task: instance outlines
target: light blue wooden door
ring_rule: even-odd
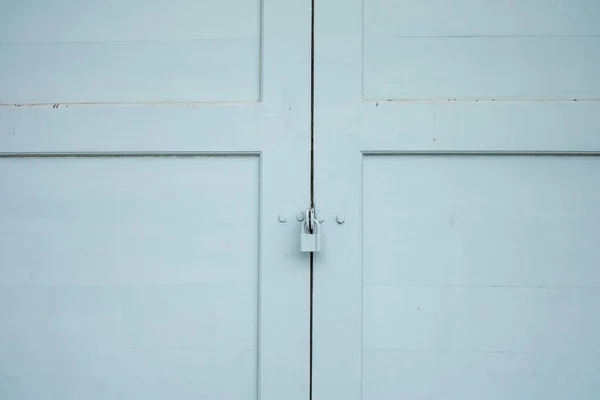
[[[305,208],[309,202],[310,4],[283,0],[169,1],[25,1],[0,1],[0,399],[307,399],[309,384],[309,260],[298,253],[298,226],[288,217]]]
[[[600,392],[600,106],[600,3],[593,1],[467,1],[353,0],[345,2],[317,2],[315,106],[316,206],[323,215],[323,252],[315,256],[313,398],[354,400],[597,399]]]

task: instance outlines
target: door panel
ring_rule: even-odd
[[[2,68],[0,118],[0,323],[0,398],[120,398],[307,399],[309,382],[309,260],[298,252],[298,225],[278,221],[278,214],[293,215],[307,206],[309,200],[310,6],[287,1],[231,1],[217,3],[155,1],[137,4],[106,3],[102,7],[63,0],[49,8],[40,2],[6,5],[0,30]]]
[[[526,2],[515,0],[509,0],[498,3],[484,2],[473,0],[462,0],[456,5],[443,0],[430,0],[426,3],[416,0],[404,0],[392,3],[388,0],[366,0],[363,4],[366,35],[373,34],[387,36],[549,36],[557,35],[568,36],[594,35],[599,33],[600,29],[596,22],[600,14],[600,5],[596,2],[588,0],[578,0],[550,2],[543,0],[533,0]]]
[[[595,339],[600,333],[600,272],[596,267],[600,237],[599,209],[600,185],[585,178],[598,172],[600,159],[593,157],[430,156],[380,157],[365,157],[363,179],[363,220],[362,355],[363,395],[365,399],[396,398],[400,393],[412,399],[422,396],[460,398],[472,396],[491,398],[561,398],[563,393],[578,393],[585,399],[589,394],[579,388],[598,388],[595,377],[600,373],[600,347]],[[488,373],[476,372],[483,367]]]
[[[149,42],[100,42],[93,45],[78,43],[9,45],[2,51],[0,72],[5,78],[0,89],[14,103],[51,103],[162,102],[195,102],[202,101],[225,102],[259,101],[259,41],[254,39],[231,39],[222,41],[216,40],[185,41],[173,43]],[[32,83],[24,87],[18,83],[24,81]]]
[[[363,254],[370,267],[363,272],[364,285],[417,285],[426,281],[434,285],[539,287],[600,286],[600,270],[596,268],[597,244],[600,232],[596,219],[600,218],[600,187],[587,179],[600,167],[600,159],[594,157],[524,156],[371,156],[365,157],[363,167],[363,232],[365,236]],[[411,258],[412,268],[396,268],[395,260]],[[393,246],[399,242],[403,247]]]
[[[3,159],[1,185],[11,196],[0,199],[3,224],[0,232],[5,248],[1,259],[2,349],[2,375],[15,378],[2,384],[4,398],[103,398],[136,397],[142,384],[157,398],[173,396],[180,398],[215,397],[252,400],[257,396],[258,336],[258,231],[259,170],[257,158],[189,157],[177,159],[101,158],[65,158]],[[225,185],[212,171],[228,178]]]
[[[588,67],[600,56],[597,45],[576,53],[594,40],[596,26],[587,19],[599,11],[592,2],[581,1],[555,8],[540,3],[511,7],[490,2],[463,1],[450,7],[439,2],[363,0],[347,2],[343,19],[331,4],[317,5],[315,89],[315,192],[317,209],[323,214],[323,252],[315,256],[313,398],[376,399],[558,399],[568,397],[594,399],[600,388],[596,378],[600,372],[600,351],[595,338],[600,335],[600,276],[596,267],[600,224],[597,204],[600,199],[600,136],[600,92]],[[346,218],[342,225],[333,221],[340,213]]]
[[[567,99],[592,97],[600,91],[600,84],[594,75],[600,68],[600,55],[595,51],[600,45],[600,37],[511,37],[473,37],[466,41],[461,37],[423,37],[418,39],[411,37],[383,37],[365,38],[364,61],[364,94],[366,99],[395,99],[468,98],[487,99],[504,98],[537,99],[554,98]],[[439,69],[440,65],[444,66],[442,73]]]
[[[45,43],[117,41],[160,41],[214,39],[227,39],[245,37],[260,39],[261,3],[256,0],[224,0],[214,4],[207,0],[174,0],[168,3],[162,0],[147,0],[141,8],[140,3],[111,0],[100,2],[83,2],[76,0],[58,0],[51,4],[43,0],[22,0],[19,4],[11,3],[3,4],[3,12],[0,16],[0,34],[6,39],[5,43]],[[236,8],[236,13],[232,12],[232,8]]]
[[[598,52],[600,27],[596,22],[600,16],[600,7],[592,1],[560,2],[533,1],[529,2],[510,1],[499,4],[465,0],[458,3],[436,1],[425,3],[414,1],[364,0],[363,65],[364,99],[400,99],[465,98],[490,99],[494,98],[567,99],[592,97],[600,91],[595,73],[599,68],[600,58]]]
[[[0,18],[0,35],[3,45],[0,55],[0,72],[4,77],[0,82],[3,101],[9,103],[136,102],[251,102],[260,100],[260,49],[261,32],[260,0],[229,0],[214,4],[181,0],[170,2],[159,0],[144,3],[111,1],[96,4],[67,0],[51,3],[35,0],[22,2],[7,4]]]

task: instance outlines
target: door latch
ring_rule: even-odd
[[[315,215],[315,210],[313,208],[306,210],[305,220],[301,223],[300,242],[300,246],[301,252],[321,252],[321,237],[320,224]]]

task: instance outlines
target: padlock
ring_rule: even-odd
[[[312,234],[310,231],[307,222],[301,224],[301,228],[300,243],[301,252],[321,252],[321,241],[320,224],[315,218],[314,223],[314,228]]]

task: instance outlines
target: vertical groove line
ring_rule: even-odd
[[[264,0],[260,0],[260,10],[259,33],[260,37],[259,42],[259,50],[260,54],[259,63],[259,87],[258,102],[262,104],[264,100],[263,96],[264,90],[263,86],[264,84],[264,30]]]
[[[309,353],[310,351],[309,358],[309,400],[313,400],[313,270],[313,252],[310,255],[310,314]]]
[[[365,38],[364,19],[365,21],[364,12],[365,7],[364,4],[364,0],[362,0],[361,3],[361,62],[361,100],[365,100],[364,79],[364,73],[365,65],[364,61],[365,57]]]
[[[315,0],[311,0],[311,49],[310,104],[310,165],[310,204],[313,209],[315,207],[314,172],[315,159],[314,148],[314,122],[315,88]],[[314,265],[314,254],[310,253],[310,285],[309,289],[310,293],[309,316],[309,400],[313,400],[313,297]]]
[[[310,189],[310,203],[311,207],[315,207],[314,172],[315,157],[314,150],[314,117],[315,95],[315,25],[314,27],[315,19],[315,0],[311,0],[311,74],[310,78],[311,82],[310,95],[310,132],[311,150],[310,148],[311,155],[310,166],[311,170],[310,172],[311,176]]]

